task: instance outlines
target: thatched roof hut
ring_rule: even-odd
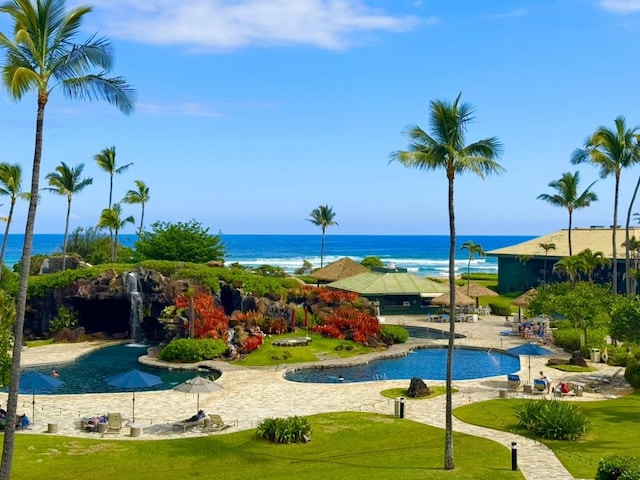
[[[347,257],[344,257],[320,269],[314,271],[309,276],[323,282],[332,282],[357,275],[359,274],[369,272],[368,268]]]

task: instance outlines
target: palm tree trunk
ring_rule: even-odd
[[[325,233],[326,227],[323,226],[322,229],[321,251],[321,263],[320,268],[324,267],[323,266],[323,258],[325,239]]]
[[[5,428],[4,439],[0,471],[0,480],[10,480],[11,476],[15,443],[15,426],[19,389],[23,335],[27,294],[34,229],[39,190],[39,180],[42,150],[44,114],[49,94],[45,92],[39,92],[38,97],[35,142],[30,196],[21,261],[20,277],[16,309],[16,317],[14,327],[14,340],[9,389],[7,403],[7,420]]]
[[[16,199],[12,198],[10,206],[9,214],[7,219],[6,226],[2,243],[2,246],[0,252],[0,279],[2,279],[4,262],[4,256],[6,251],[6,247],[13,213]]]
[[[568,236],[568,240],[569,256],[572,256],[572,239],[571,235],[572,229],[572,211],[573,210],[569,209],[569,217]]]
[[[68,197],[68,204],[65,225],[65,230],[63,240],[63,252],[62,271],[65,271],[66,267],[66,260],[67,242],[69,223],[71,204],[71,199],[72,198]]]
[[[455,467],[454,460],[453,439],[452,416],[452,376],[455,332],[455,253],[456,246],[454,203],[454,172],[447,172],[448,180],[449,227],[450,231],[449,262],[450,311],[449,314],[449,333],[447,349],[446,376],[446,406],[445,450],[444,466],[445,470],[453,470]]]
[[[113,252],[113,256],[112,261],[115,262],[117,261],[118,241],[118,236],[119,230],[117,229],[115,229],[114,235]]]
[[[633,292],[631,287],[632,283],[630,272],[631,267],[630,254],[630,243],[629,230],[631,218],[633,207],[637,194],[638,190],[640,186],[640,176],[639,176],[628,208],[625,226],[625,260],[626,282],[626,293],[628,298],[632,298]]]
[[[139,229],[138,236],[141,234],[143,227],[144,216],[145,210],[145,206],[144,202],[142,202],[141,207],[141,218],[140,225]]]
[[[617,243],[616,239],[618,208],[619,190],[620,174],[618,170],[615,176],[616,180],[615,181],[614,210],[613,222],[612,231],[612,290],[614,295],[618,293],[617,282]]]

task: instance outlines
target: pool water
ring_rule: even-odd
[[[449,332],[444,330],[440,330],[427,327],[411,326],[403,326],[409,333],[409,337],[424,339],[444,339],[448,338]],[[455,338],[465,338],[465,335],[455,333]]]
[[[298,382],[320,383],[358,382],[384,380],[409,379],[413,377],[419,377],[425,380],[446,380],[447,348],[426,348],[415,350],[403,357],[374,360],[366,364],[344,367],[316,368],[303,368],[284,374],[287,380]],[[456,348],[454,352],[453,365],[453,380],[475,379],[508,374],[521,370],[519,357],[500,352],[465,348]]]
[[[158,376],[164,381],[160,384],[150,387],[135,389],[136,392],[140,391],[163,390],[170,389],[190,378],[199,374],[207,377],[212,376],[216,378],[220,376],[220,371],[198,372],[194,370],[171,370],[147,366],[138,362],[138,357],[146,354],[148,346],[140,345],[133,346],[123,345],[116,345],[98,349],[70,363],[64,364],[24,368],[23,372],[37,371],[49,375],[52,369],[56,370],[64,384],[58,388],[45,391],[38,391],[37,394],[65,394],[122,392],[131,390],[114,387],[107,384],[106,378],[135,369]]]

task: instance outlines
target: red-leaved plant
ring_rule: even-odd
[[[198,293],[193,296],[194,320],[194,334],[196,338],[205,338],[224,339],[228,329],[228,319],[223,310],[220,306],[216,304],[212,295],[205,293]],[[187,295],[178,295],[175,299],[174,303],[177,308],[188,310],[190,306],[191,297]]]

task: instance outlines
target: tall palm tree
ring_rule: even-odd
[[[34,91],[37,105],[34,150],[32,167],[30,197],[21,260],[20,281],[18,291],[10,385],[7,403],[7,417],[0,470],[0,480],[10,480],[15,442],[15,419],[17,408],[24,320],[34,227],[38,196],[42,152],[45,109],[52,91],[58,87],[71,99],[91,100],[104,99],[126,114],[133,112],[135,91],[120,77],[109,77],[113,63],[112,49],[108,39],[92,36],[82,43],[76,43],[76,38],[81,29],[83,19],[92,9],[84,6],[67,10],[65,0],[7,0],[0,6],[0,10],[11,23],[11,38],[0,32],[0,46],[5,58],[1,68],[3,85],[8,91],[10,97],[18,102]]]
[[[578,170],[574,173],[568,172],[563,173],[560,179],[551,182],[547,185],[558,192],[554,194],[540,194],[537,199],[543,200],[555,206],[566,208],[569,214],[568,239],[569,256],[572,256],[572,243],[571,239],[572,225],[572,216],[574,211],[579,208],[583,208],[589,206],[593,201],[597,201],[597,195],[590,190],[596,182],[592,182],[579,196],[577,192],[580,180],[580,176]]]
[[[111,252],[112,256],[111,260],[114,262],[117,261],[118,239],[119,231],[126,226],[127,223],[135,224],[135,220],[133,216],[129,216],[125,218],[122,218],[122,209],[119,203],[115,203],[111,208],[103,209],[99,221],[98,226],[102,228],[107,228],[114,232],[114,235]]]
[[[599,127],[585,142],[585,147],[574,151],[571,162],[577,164],[588,162],[600,168],[600,177],[605,178],[613,174],[615,181],[614,206],[612,232],[612,290],[615,295],[618,291],[617,284],[617,243],[616,239],[618,212],[620,177],[623,169],[631,167],[640,160],[640,153],[638,149],[638,143],[640,136],[640,127],[627,128],[626,121],[623,116],[619,116],[614,120],[615,126],[613,130],[603,126]]]
[[[94,155],[94,160],[97,162],[98,166],[108,173],[110,178],[109,199],[108,208],[112,208],[112,201],[113,181],[114,175],[119,175],[126,171],[134,163],[129,163],[120,167],[116,168],[116,152],[115,145],[104,149],[98,154]]]
[[[47,174],[45,178],[47,179],[50,187],[44,189],[67,198],[67,208],[63,241],[63,253],[62,270],[66,270],[66,258],[68,231],[72,200],[74,195],[78,194],[86,187],[92,184],[93,180],[91,177],[85,178],[81,178],[84,167],[83,162],[75,167],[69,167],[65,162],[61,162],[61,164],[55,168],[55,172]]]
[[[325,240],[325,235],[326,229],[330,226],[339,225],[334,220],[336,214],[333,211],[333,207],[329,207],[328,205],[322,205],[310,212],[310,218],[306,219],[317,226],[321,227],[322,231],[321,252],[321,259],[320,268],[323,268],[323,260]]]
[[[630,267],[627,271],[626,276],[631,279],[631,286],[628,297],[632,298],[636,296],[637,290],[637,285],[640,272],[638,266],[640,259],[640,240],[634,235],[629,240],[624,242],[623,246],[630,251],[631,258],[633,261],[633,267]],[[638,217],[637,212],[633,216]]]
[[[630,256],[632,249],[632,242],[630,236],[630,225],[633,208],[638,191],[640,188],[640,175],[636,182],[636,183],[627,211],[625,226],[625,241],[622,245],[625,249],[625,276],[627,297],[631,299],[635,296],[636,292],[637,283],[635,279],[636,273],[631,274],[631,261]]]
[[[482,246],[480,244],[476,244],[470,240],[463,243],[460,250],[468,250],[468,256],[467,279],[467,295],[469,295],[470,287],[470,263],[473,259],[474,255],[476,254],[481,257],[485,257],[485,253]]]
[[[545,252],[544,266],[543,275],[543,283],[546,284],[547,257],[550,250],[554,250],[557,248],[556,247],[555,243],[551,242],[552,243],[540,243],[539,245]]]
[[[15,206],[17,199],[29,200],[29,192],[21,192],[22,188],[22,167],[18,164],[1,163],[0,166],[0,195],[9,196],[10,200],[9,212],[6,220],[6,225],[1,248],[0,249],[0,279],[3,273],[4,257]]]
[[[450,305],[455,305],[455,257],[456,241],[454,195],[454,182],[456,174],[471,172],[482,178],[490,174],[499,174],[504,170],[497,161],[502,150],[502,143],[494,136],[465,146],[467,126],[473,119],[473,106],[467,102],[460,103],[460,93],[453,103],[443,100],[430,101],[430,135],[418,126],[411,126],[403,133],[410,141],[408,150],[391,153],[391,161],[397,161],[404,166],[421,170],[444,170],[448,183],[448,204],[450,239],[449,258],[449,271]],[[455,315],[450,315],[446,377],[446,420],[444,469],[454,469],[452,422],[452,367],[455,331]]]
[[[122,201],[128,204],[141,204],[141,214],[140,225],[138,231],[139,236],[143,229],[145,205],[150,199],[149,189],[143,181],[139,180],[134,180],[138,190],[128,190],[125,196]]]

